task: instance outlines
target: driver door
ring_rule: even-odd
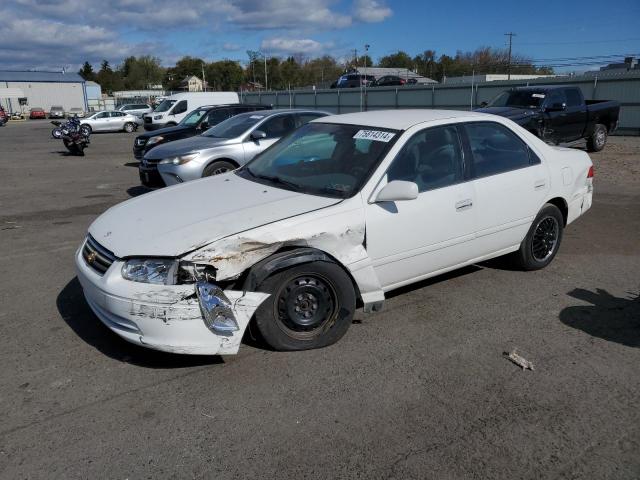
[[[387,183],[394,180],[404,180],[416,183],[419,191],[418,198],[404,201],[367,203],[366,208],[366,223],[367,249],[383,289],[390,290],[423,278],[437,274],[476,257],[475,244],[476,213],[474,207],[475,195],[472,183],[466,180],[463,152],[457,127],[450,125],[425,129],[414,134],[397,155],[385,175]]]

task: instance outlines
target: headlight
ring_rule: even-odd
[[[163,115],[157,115],[152,118],[155,120],[159,120],[163,118]]]
[[[159,164],[166,164],[181,165],[187,163],[197,157],[199,153],[193,153],[185,155],[179,156],[164,159],[159,162]]]
[[[122,274],[123,278],[132,281],[145,283],[170,285],[176,284],[176,280],[178,267],[178,261],[171,259],[132,259],[126,261],[122,268]]]
[[[160,136],[154,136],[156,137],[152,137],[148,140],[147,145],[151,145],[162,142],[164,139],[164,137]]]

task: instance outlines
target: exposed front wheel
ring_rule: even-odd
[[[274,274],[267,278],[258,290],[272,294],[260,305],[255,314],[256,326],[267,344],[277,350],[304,350],[325,347],[338,341],[347,331],[352,321],[356,303],[356,295],[350,278],[341,267],[333,263],[318,261],[296,266]]]
[[[124,125],[124,131],[127,133],[131,133],[135,131],[136,129],[136,125],[134,124],[129,122]]]
[[[588,151],[592,152],[596,152],[600,151],[605,147],[608,135],[607,129],[605,125],[599,124],[595,124],[594,130],[592,134],[587,140],[587,147]]]
[[[54,128],[51,133],[53,138],[58,139],[62,138],[62,132],[60,128]]]
[[[234,164],[228,161],[224,160],[215,161],[210,164],[204,169],[203,173],[203,177],[207,177],[224,173],[231,171],[237,168]]]
[[[537,215],[520,247],[519,251],[515,253],[515,258],[519,266],[526,270],[536,270],[546,267],[553,259],[557,253],[562,239],[564,221],[561,211],[554,205],[550,204],[546,204]]]

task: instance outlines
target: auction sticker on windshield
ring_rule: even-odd
[[[388,132],[384,131],[370,130],[360,130],[352,137],[355,139],[364,139],[368,140],[379,141],[387,143],[395,136],[395,133]]]
[[[534,93],[533,95],[532,93],[532,97],[539,98],[545,98],[545,94]]]

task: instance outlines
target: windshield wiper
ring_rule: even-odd
[[[253,172],[247,168],[246,171],[251,175],[256,178],[264,179],[283,186],[288,187],[296,191],[299,191],[301,187],[295,183],[285,180],[277,176],[273,176],[261,174],[257,174]]]

